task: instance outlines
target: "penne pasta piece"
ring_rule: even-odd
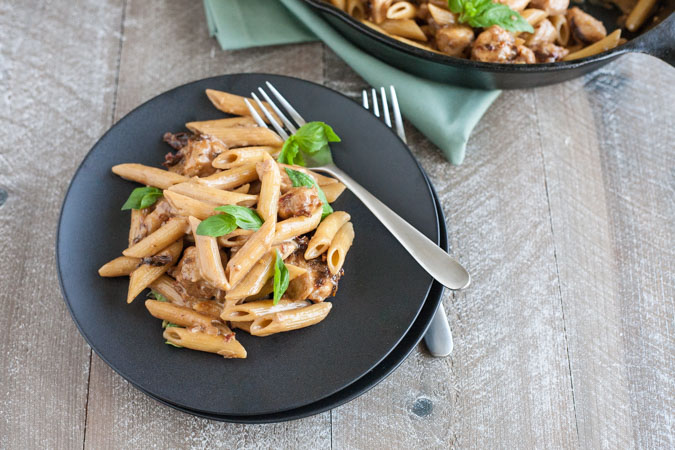
[[[163,296],[172,303],[179,305],[184,305],[184,301],[182,297],[179,292],[175,289],[174,284],[174,279],[166,275],[162,275],[154,281],[149,285],[150,288],[156,291]]]
[[[379,26],[388,33],[398,36],[421,41],[427,41],[427,37],[417,23],[411,19],[400,19],[396,20],[388,19],[379,24]]]
[[[633,32],[639,29],[643,25],[647,18],[653,11],[658,0],[638,0],[636,4],[627,17],[625,22],[625,26],[629,31]]]
[[[182,217],[174,217],[168,221],[158,229],[137,243],[128,248],[123,251],[123,255],[131,257],[140,258],[148,257],[156,254],[161,250],[173,243],[184,235],[187,231],[188,224],[186,218]]]
[[[140,263],[140,258],[135,258],[124,256],[120,256],[105,264],[98,270],[99,275],[103,277],[112,277],[127,276],[137,268]]]
[[[276,218],[265,221],[261,227],[251,235],[244,245],[232,256],[226,267],[226,272],[227,278],[231,286],[235,286],[270,249],[275,235]]]
[[[273,278],[269,278],[265,283],[258,293],[250,296],[246,298],[247,301],[258,300],[267,298],[271,294],[273,293]],[[285,265],[288,271],[289,275],[289,281],[292,281],[294,279],[307,273],[307,269],[303,268],[287,263]]]
[[[237,228],[237,229],[226,235],[217,238],[219,245],[223,247],[241,247],[256,230],[248,230]]]
[[[171,185],[183,182],[188,181],[188,177],[172,172],[140,164],[129,163],[127,164],[120,164],[112,167],[112,172],[125,179],[147,185],[156,187],[162,189],[166,189]]]
[[[202,300],[204,301],[199,301],[192,304],[192,309],[202,314],[206,315],[215,319],[219,319],[222,312],[223,308],[217,301],[211,300]]]
[[[346,187],[343,183],[338,182],[333,184],[325,185],[321,187],[325,194],[326,198],[329,203],[333,203],[342,194]]]
[[[270,314],[309,306],[311,303],[306,300],[288,300],[282,299],[275,306],[272,300],[264,300],[244,303],[236,305],[224,310],[220,317],[225,321],[252,321],[259,317]]]
[[[232,190],[232,192],[235,192],[245,194],[249,193],[250,187],[251,189],[251,185],[250,182]]]
[[[299,329],[313,325],[323,320],[331,310],[332,306],[331,302],[321,302],[306,307],[278,312],[256,318],[251,324],[250,329],[250,333],[255,336],[266,336],[277,333],[282,332]]]
[[[534,27],[547,18],[547,13],[540,9],[533,8],[529,8],[524,10],[520,13],[523,18],[533,27]]]
[[[185,124],[186,128],[196,134],[206,134],[208,135],[213,134],[207,130],[228,128],[247,127],[254,127],[258,125],[253,118],[249,116],[245,116],[241,117],[236,117],[205,121],[189,122]]]
[[[617,29],[599,41],[594,43],[575,52],[569,54],[562,59],[565,61],[583,58],[597,54],[614,48],[618,45],[621,35],[621,29]]]
[[[173,265],[177,262],[183,247],[183,241],[180,239],[169,246],[158,254],[158,256],[168,256],[169,262],[161,266],[155,266],[148,264],[142,264],[130,274],[129,288],[128,290],[127,303],[131,303],[141,292],[162,275]]]
[[[246,127],[242,128],[234,128],[212,129],[208,134],[219,139],[228,147],[232,148],[236,147],[259,146],[272,146],[281,147],[284,141],[273,131],[263,127]]]
[[[554,42],[558,45],[566,47],[569,42],[570,34],[570,30],[568,21],[564,15],[557,15],[553,16],[549,16],[549,20],[558,33]]]
[[[150,234],[160,228],[174,212],[171,207],[170,203],[165,198],[161,198],[152,206],[153,210],[145,215],[142,222],[143,224],[143,229],[146,234]]]
[[[322,207],[317,207],[312,213],[310,217],[302,216],[293,217],[276,223],[276,230],[273,242],[273,246],[279,244],[294,237],[307,233],[315,229],[320,224],[322,212],[323,211]]]
[[[185,182],[170,187],[169,191],[184,195],[200,201],[219,206],[222,205],[237,205],[250,206],[256,203],[259,197],[255,195],[243,194],[207,186],[199,183],[191,182]]]
[[[192,328],[190,327],[198,326],[204,329],[214,328],[222,332],[228,335],[231,331],[227,326],[221,323],[219,319],[215,319],[209,316],[197,312],[190,308],[170,303],[149,299],[145,301],[145,306],[153,317],[184,327]]]
[[[354,237],[354,232],[352,222],[346,222],[338,231],[332,241],[327,254],[327,264],[330,271],[333,275],[337,274],[343,266],[347,252],[352,245]]]
[[[441,27],[449,25],[457,24],[456,15],[446,8],[442,8],[432,3],[428,3],[429,12],[435,23]]]
[[[230,149],[217,156],[212,162],[212,166],[219,169],[229,169],[246,164],[254,164],[263,160],[266,154],[268,155],[272,155],[280,151],[279,147],[263,146],[259,146],[257,147],[246,147]]]
[[[346,9],[345,11],[351,16],[359,20],[363,20],[366,16],[366,8],[364,4],[364,0],[347,0]]]
[[[203,220],[210,216],[219,213],[214,210],[214,203],[207,203],[170,190],[164,190],[164,196],[178,214],[182,216],[193,216],[201,220]]]
[[[235,322],[231,322],[231,327],[234,329],[240,329],[245,331],[250,334],[250,326],[252,322],[252,321],[245,322],[243,321],[239,321]]]
[[[336,211],[325,217],[316,230],[308,244],[303,257],[307,260],[313,259],[319,256],[328,250],[336,234],[341,227],[351,219],[350,215],[343,211]]]
[[[246,165],[216,173],[209,176],[196,179],[199,183],[213,188],[226,190],[234,188],[259,179],[256,171],[255,164],[246,164]]]
[[[211,102],[216,108],[226,113],[241,116],[251,116],[250,112],[245,102],[246,97],[244,97],[229,93],[210,89],[206,89],[206,94]],[[247,98],[251,104],[265,121],[269,123],[267,119],[260,109],[256,102],[251,98]],[[271,108],[267,102],[262,102],[279,124],[281,121]]]
[[[145,214],[144,210],[136,209],[131,209],[131,219],[129,232],[128,245],[130,246],[141,240],[145,235],[142,226],[143,218]]]
[[[230,289],[230,285],[225,275],[219,247],[215,237],[202,235],[197,235],[197,229],[201,221],[193,216],[189,216],[189,221],[198,254],[197,260],[202,277],[213,286],[219,289],[226,291]]]
[[[225,336],[221,335],[213,335],[198,331],[194,331],[178,327],[169,327],[164,330],[163,337],[171,343],[178,346],[200,351],[212,353],[216,353],[227,358],[246,358],[247,354],[245,349],[236,339],[233,332]]]
[[[417,12],[417,7],[411,3],[407,1],[399,1],[390,6],[387,10],[386,15],[386,19],[415,19]]]
[[[264,160],[257,164],[257,169],[261,183],[261,187],[257,205],[257,212],[264,221],[276,219],[279,203],[281,179],[280,169],[272,157],[267,153]]]
[[[290,165],[278,163],[282,179],[281,181],[282,187],[282,191],[286,191],[292,187],[292,184],[284,168],[289,168],[293,170],[299,171],[308,175],[312,177],[316,181],[318,185],[322,187],[330,184],[334,184],[338,183],[338,180],[323,175],[309,170],[304,167],[300,166]]]

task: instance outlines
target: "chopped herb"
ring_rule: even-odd
[[[152,205],[163,195],[161,190],[154,187],[147,186],[134,189],[127,200],[122,207],[121,210],[136,209],[143,209]]]
[[[263,224],[263,219],[253,210],[246,207],[234,205],[226,205],[217,207],[216,206],[215,210],[228,214],[234,217],[236,221],[236,225],[240,228],[248,230],[258,230]]]
[[[237,223],[235,217],[229,214],[220,214],[211,216],[202,221],[197,228],[196,234],[216,237],[225,235],[230,233],[237,228]]]
[[[458,22],[465,23],[475,28],[486,28],[493,25],[497,25],[506,30],[514,32],[526,32],[533,33],[534,29],[520,14],[504,4],[496,3],[491,0],[448,0],[448,7],[453,13],[458,14]]]
[[[285,265],[281,257],[279,250],[277,250],[274,268],[274,278],[273,282],[274,290],[274,295],[273,304],[276,305],[280,299],[287,289],[289,284],[289,275],[288,270]]]
[[[309,122],[302,126],[292,135],[285,142],[277,160],[282,163],[306,166],[303,156],[303,153],[310,156],[314,159],[323,160],[327,163],[331,161],[329,142],[340,142],[341,140],[330,126],[323,122],[317,121],[313,122]]]

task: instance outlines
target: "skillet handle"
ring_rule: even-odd
[[[651,30],[632,40],[626,44],[627,50],[649,54],[658,58],[675,67],[675,13],[671,13],[669,17]]]

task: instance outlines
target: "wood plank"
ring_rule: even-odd
[[[2,257],[0,263],[0,367],[0,448],[81,448],[84,436],[90,351],[71,320],[61,296],[55,268],[54,243],[60,205],[69,181],[84,155],[110,124],[122,8],[121,1],[80,0],[72,2],[3,2],[0,15],[0,121],[3,125],[0,129],[0,190],[7,192],[6,201],[0,208],[0,234],[2,238]]]
[[[428,172],[438,191],[445,211],[453,253],[465,264],[474,277],[473,285],[467,291],[444,298],[455,340],[455,351],[449,358],[435,359],[420,348],[383,383],[356,400],[333,411],[333,448],[491,448],[495,446],[530,448],[547,447],[569,448],[576,445],[577,439],[562,313],[539,139],[534,126],[523,126],[523,120],[535,118],[534,96],[531,91],[504,93],[489,111],[470,140],[467,161],[463,166],[453,167],[442,158],[437,149],[410,127],[408,133],[413,151]],[[327,57],[327,80],[340,79],[339,85],[358,97],[361,87],[338,60]]]
[[[541,135],[567,331],[580,441],[590,448],[672,448],[675,444],[673,425],[675,397],[675,324],[674,230],[673,183],[675,128],[675,92],[672,88],[672,69],[655,59],[642,55],[630,55],[578,81],[536,91],[537,123]]]
[[[133,2],[127,6],[117,100],[116,120],[144,101],[168,89],[193,80],[225,73],[248,72],[266,72],[292,75],[311,80],[321,82],[323,74],[321,60],[323,52],[321,44],[308,44],[223,52],[215,41],[208,36],[202,7],[191,1]],[[196,418],[173,410],[150,399],[129,385],[98,358],[94,356],[92,364],[87,429],[85,446],[89,448],[207,447],[252,448],[330,448],[330,413],[298,421],[266,426],[246,426],[220,423]]]

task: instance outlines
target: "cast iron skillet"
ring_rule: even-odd
[[[159,322],[147,313],[140,298],[130,305],[125,305],[126,279],[102,279],[96,273],[97,268],[120,253],[127,240],[128,214],[118,208],[136,185],[111,174],[110,167],[126,161],[158,166],[168,148],[160,139],[166,130],[181,130],[186,122],[221,117],[203,93],[209,87],[246,95],[269,79],[305,117],[330,123],[343,139],[333,147],[336,163],[436,243],[440,239],[437,211],[430,188],[418,163],[397,136],[378,119],[345,96],[316,84],[294,78],[263,74],[233,74],[193,82],[156,96],[127,115],[107,132],[85,158],[72,181],[63,204],[57,236],[57,260],[62,292],[76,324],[95,352],[128,381],[163,401],[206,414],[246,416],[275,413],[307,405],[340,391],[375,368],[400,343],[426,303],[433,281],[375,218],[351,193],[345,192],[335,203],[336,209],[349,211],[357,233],[345,270],[329,319],[316,326],[259,339],[241,334],[240,339],[250,354],[247,359],[228,361],[213,355],[164,346]]]
[[[659,58],[675,67],[675,16],[672,12],[675,6],[675,0],[665,0],[665,10],[671,12],[667,19],[651,29],[636,33],[627,33],[623,29],[622,36],[630,39],[627,43],[609,51],[575,61],[527,65],[486,63],[442,55],[405,44],[380,33],[366,26],[323,0],[304,0],[310,5],[320,12],[327,21],[347,38],[365,51],[400,69],[426,78],[445,83],[484,89],[508,89],[529,88],[557,83],[581,76],[602,66],[629,52],[643,52]],[[603,22],[609,32],[617,28],[617,19],[622,13],[617,9],[606,9],[587,2],[574,4]]]

